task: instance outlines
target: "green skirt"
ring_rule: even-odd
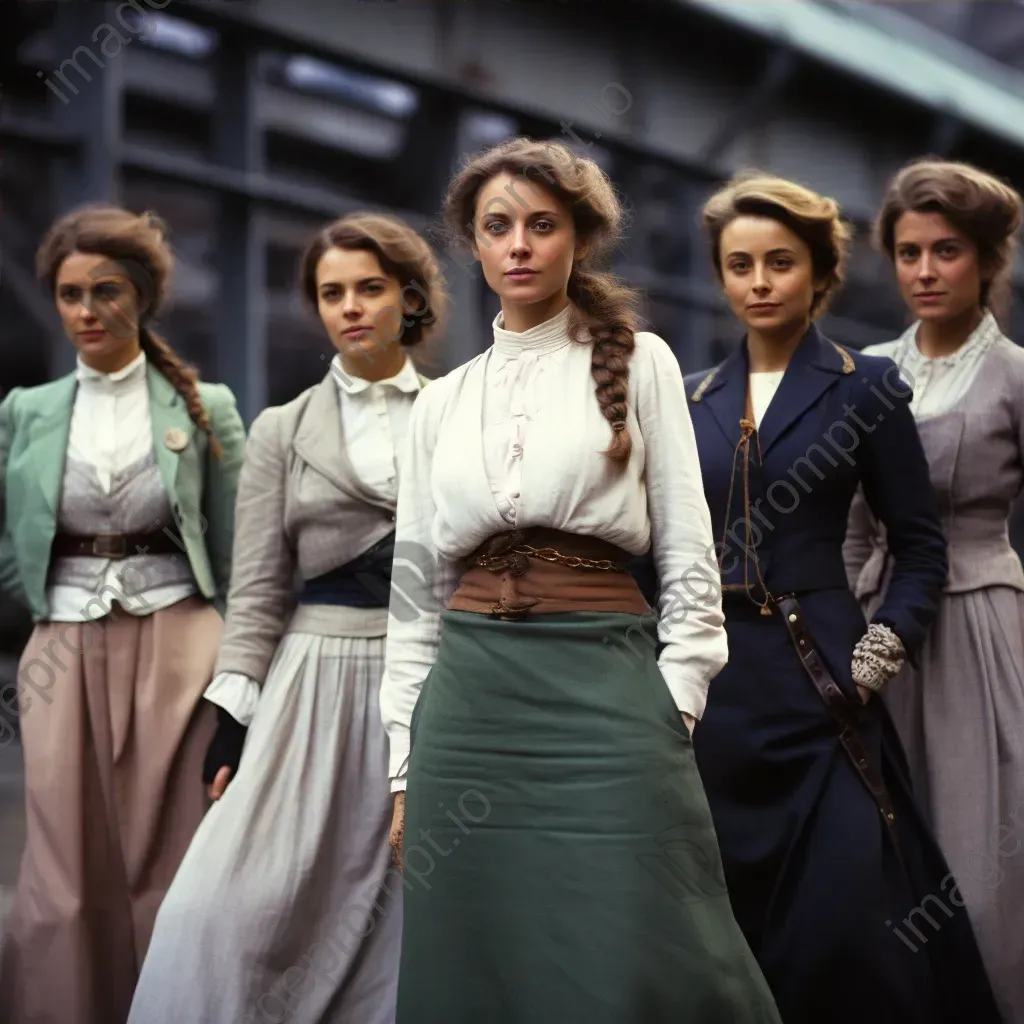
[[[779,1024],[769,990],[731,912],[715,834],[688,733],[657,666],[655,620],[611,612],[550,615],[514,622],[463,612],[445,612],[439,653],[414,710],[406,809],[404,929],[396,1024]]]

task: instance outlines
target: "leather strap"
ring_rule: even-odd
[[[106,533],[91,535],[73,535],[59,532],[54,538],[51,549],[51,557],[99,557],[118,560],[139,555],[157,555],[180,554],[186,549],[184,543],[174,532],[161,530],[144,533]]]
[[[835,682],[810,633],[797,600],[793,595],[786,595],[775,599],[801,663],[821,697],[839,729],[839,738],[857,773],[871,794],[881,814],[892,841],[901,866],[906,870],[897,833],[895,809],[880,767],[872,761],[858,732],[857,709]]]

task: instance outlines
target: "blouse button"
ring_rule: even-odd
[[[523,447],[520,443],[516,443],[512,446],[512,450],[515,456],[521,456],[523,452]]]

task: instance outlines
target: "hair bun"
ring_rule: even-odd
[[[169,227],[166,221],[157,213],[151,210],[146,210],[141,214],[141,218],[150,228],[158,233],[162,239],[166,239],[169,234]]]

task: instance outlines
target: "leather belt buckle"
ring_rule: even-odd
[[[92,554],[99,557],[115,559],[123,559],[127,553],[127,545],[125,535],[118,533],[106,533],[95,535],[92,541]]]

